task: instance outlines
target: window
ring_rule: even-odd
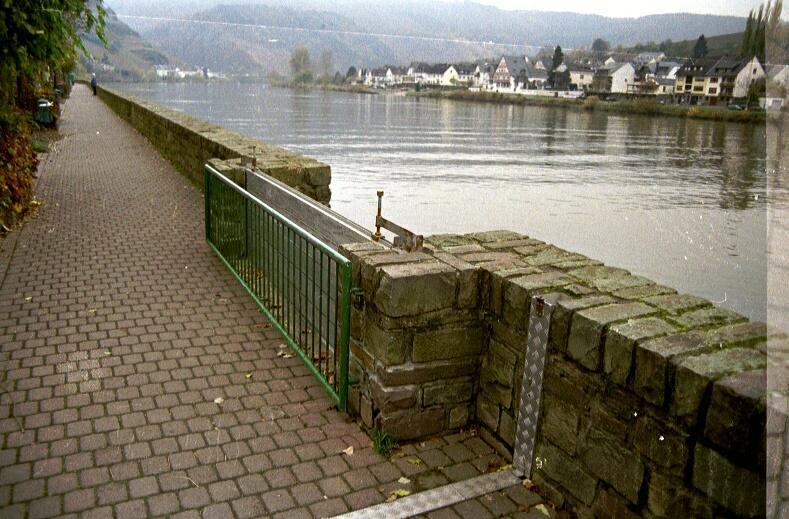
[[[709,94],[716,94],[717,92],[717,88],[710,88],[709,90]]]
[[[756,74],[756,70],[758,69],[754,68],[753,67],[752,74],[754,75]]]
[[[714,77],[710,79],[710,82],[713,83],[717,83],[719,78],[715,77]]]
[[[695,92],[699,92],[703,91],[703,86],[694,86],[693,91]]]

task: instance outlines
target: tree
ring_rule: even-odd
[[[0,9],[0,76],[5,84],[1,85],[0,103],[6,104],[22,95],[22,86],[25,81],[46,72],[53,74],[73,65],[79,51],[88,54],[81,38],[82,33],[95,32],[101,42],[107,45],[104,30],[105,11],[103,7],[103,0],[49,0],[45,3],[40,0],[4,0]],[[17,97],[8,93],[15,88]],[[7,88],[12,83],[17,83],[13,87]]]
[[[292,51],[289,63],[293,77],[295,78],[307,72],[311,73],[311,60],[308,49],[304,47],[297,47]]]
[[[331,76],[334,71],[333,58],[331,51],[327,50],[323,50],[319,58],[318,67],[320,77],[321,81],[327,82]]]
[[[693,50],[693,58],[701,58],[707,55],[708,51],[707,42],[704,34],[701,34],[697,40]]]
[[[346,73],[345,78],[348,79],[352,79],[356,77],[357,77],[358,73],[357,68],[356,70],[355,66],[350,66]]]
[[[757,12],[751,11],[746,22],[746,27],[741,41],[740,50],[740,56],[744,58],[749,58],[755,56],[763,63],[765,60],[766,49],[768,42],[772,44],[780,41],[779,35],[779,31],[781,27],[782,0],[777,0],[773,5],[769,0],[766,4],[761,4]],[[777,50],[772,45],[770,50]]]
[[[610,50],[610,43],[605,40],[601,38],[596,38],[592,44],[592,50],[598,52],[606,52]]]
[[[553,55],[551,68],[549,74],[549,82],[554,88],[558,88],[556,84],[557,74],[556,69],[563,63],[564,59],[563,51],[560,46],[556,46]]]

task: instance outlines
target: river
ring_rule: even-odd
[[[376,208],[376,190],[385,189],[384,216],[421,234],[472,232],[493,229],[511,229],[639,274],[686,292],[699,295],[755,319],[765,320],[767,285],[767,208],[776,193],[786,194],[786,186],[772,178],[766,157],[768,131],[761,125],[575,111],[555,108],[482,104],[387,95],[281,89],[258,84],[218,83],[160,83],[152,84],[117,84],[113,87],[326,162],[332,166],[332,208],[367,227],[372,227]]]

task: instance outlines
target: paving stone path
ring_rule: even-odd
[[[365,432],[345,415],[333,409],[331,401],[300,361],[276,356],[283,341],[203,240],[202,195],[157,154],[150,144],[80,85],[65,104],[60,140],[41,165],[37,193],[43,203],[38,216],[3,241],[0,257],[0,508],[1,518],[71,516],[132,518],[155,516],[192,517],[325,517],[383,502],[395,487],[416,491],[471,477],[504,463],[489,446],[473,434],[458,434],[405,446],[390,460],[375,453]],[[535,495],[518,487],[435,513],[443,517],[487,517],[515,514],[522,505],[535,503]],[[353,456],[342,452],[353,445]]]

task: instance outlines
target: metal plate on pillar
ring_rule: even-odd
[[[548,303],[540,296],[535,296],[531,299],[527,340],[527,349],[524,364],[524,372],[521,388],[519,409],[513,457],[513,464],[515,471],[524,477],[530,478],[534,461],[534,450],[540,413],[543,378],[551,317],[554,306]]]

